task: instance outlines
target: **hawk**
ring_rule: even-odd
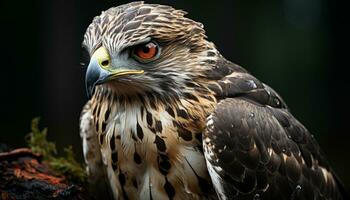
[[[109,194],[116,199],[341,199],[343,190],[342,186],[330,167],[314,138],[301,123],[295,119],[280,96],[270,87],[257,79],[243,68],[225,59],[212,42],[208,41],[202,24],[185,17],[186,12],[168,6],[138,2],[131,3],[108,9],[94,19],[87,29],[84,37],[83,46],[91,56],[86,73],[86,89],[91,98],[82,110],[80,127],[85,160],[90,181],[104,196]]]

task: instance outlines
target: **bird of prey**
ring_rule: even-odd
[[[333,172],[314,138],[302,124],[293,117],[282,98],[270,87],[257,79],[243,68],[225,59],[212,42],[208,41],[202,24],[185,17],[186,12],[163,5],[134,2],[109,9],[93,19],[84,36],[83,46],[91,56],[86,73],[86,88],[90,98],[82,110],[80,127],[85,159],[90,182],[95,183],[94,188],[104,191],[101,195],[110,193],[113,199],[294,199],[341,199],[343,187]]]

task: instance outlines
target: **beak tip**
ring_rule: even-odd
[[[92,85],[86,84],[86,91],[88,99],[91,99],[93,95],[95,86],[95,84]]]
[[[100,78],[101,74],[101,71],[98,65],[96,60],[91,60],[88,67],[85,77],[85,84],[87,95],[89,99],[91,98],[94,92],[94,89],[96,84]]]

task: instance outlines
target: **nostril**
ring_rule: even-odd
[[[104,66],[104,67],[109,65],[109,61],[107,60],[105,60],[101,62],[101,65]]]

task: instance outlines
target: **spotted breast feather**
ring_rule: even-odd
[[[205,126],[205,118],[210,114],[206,111],[214,109],[215,98],[202,97],[194,93],[193,100],[177,98],[167,103],[156,100],[153,96],[134,96],[128,97],[115,93],[107,87],[99,86],[89,103],[90,111],[85,113],[82,118],[82,122],[91,124],[95,134],[90,139],[83,130],[82,136],[84,143],[84,149],[90,176],[95,177],[102,176],[105,169],[105,177],[108,181],[108,186],[112,188],[114,198],[119,199],[217,199],[207,170],[202,149],[201,133]],[[94,146],[93,142],[98,144],[95,153],[96,157],[90,156]],[[83,117],[90,113],[89,118]],[[100,154],[100,160],[97,159]]]

